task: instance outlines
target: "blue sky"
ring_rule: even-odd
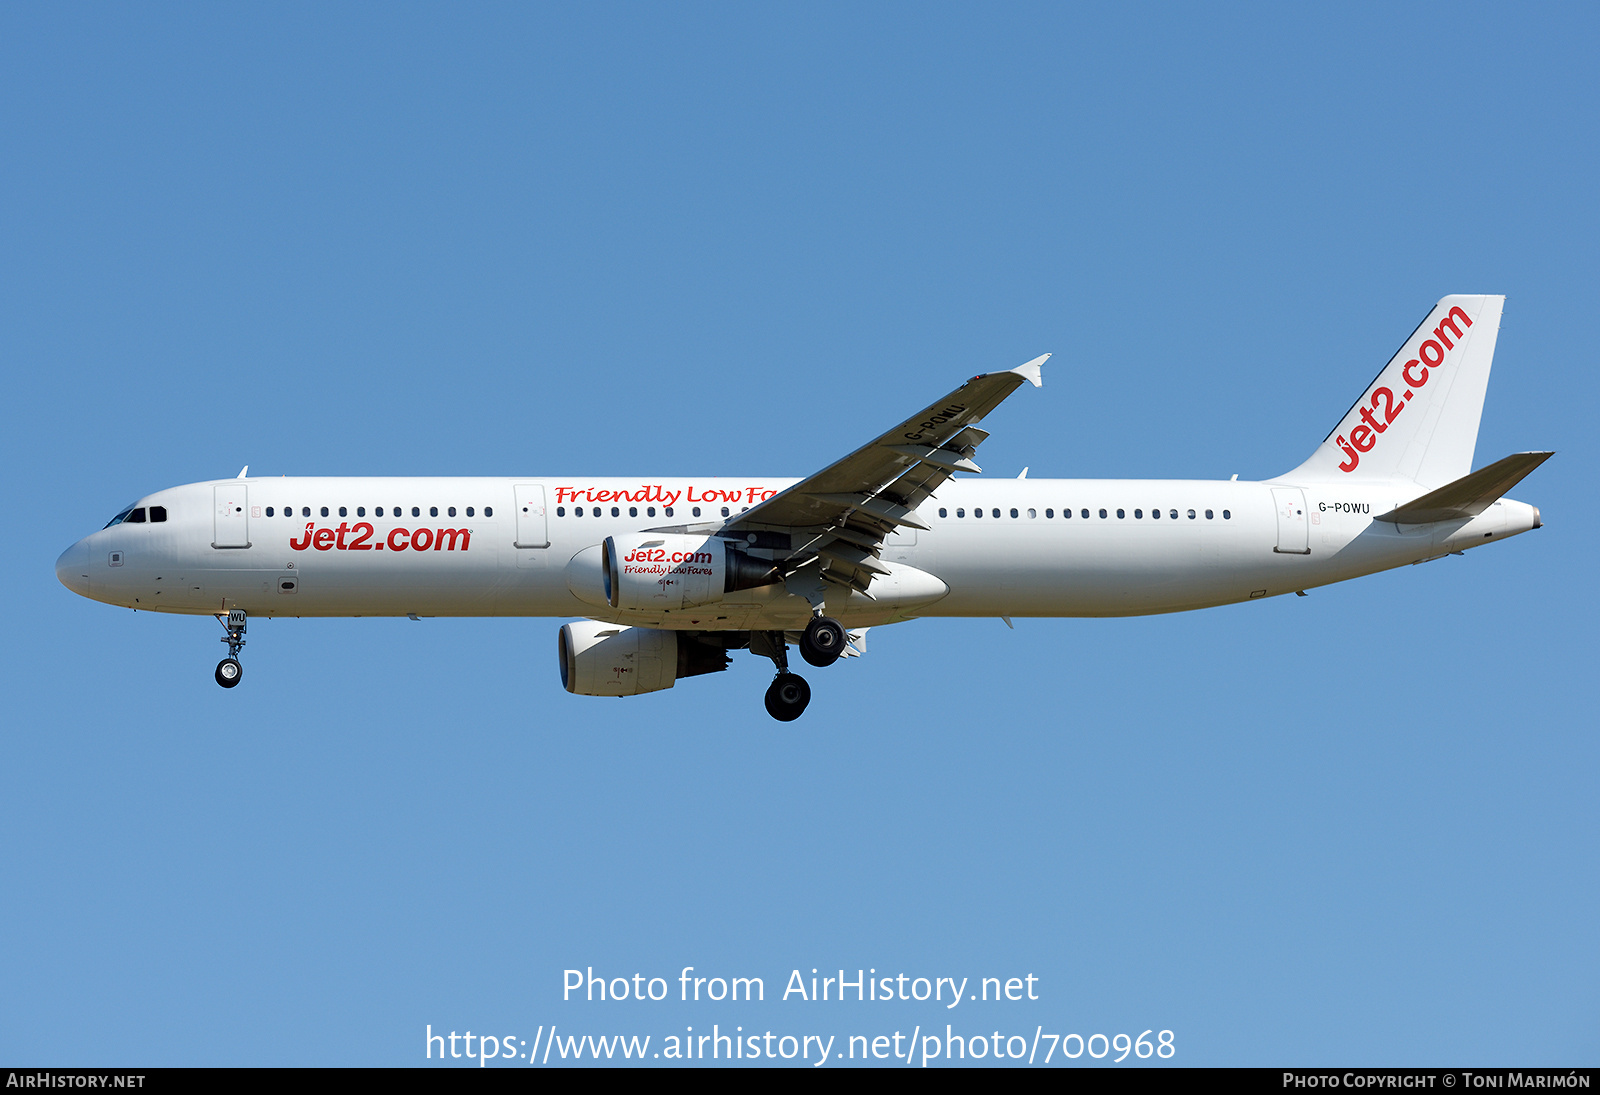
[[[871,1036],[953,1022],[957,1034],[1175,1031],[1178,1064],[1595,1064],[1600,1044],[1593,568],[1582,562],[1595,540],[1596,13],[1581,5],[1070,9],[1062,6],[160,6],[8,6],[0,16],[0,329],[9,514],[0,815],[0,1059],[25,1064],[415,1064],[433,1030],[669,1035],[686,1027]],[[811,674],[816,699],[800,723],[772,724],[759,703],[771,670],[744,654],[729,673],[617,704],[560,690],[553,620],[287,620],[253,626],[242,688],[216,688],[214,622],[128,613],[77,598],[54,581],[54,557],[141,492],[231,474],[800,475],[823,465],[975,374],[1053,351],[1043,390],[1024,389],[991,418],[981,463],[992,476],[1261,478],[1299,464],[1433,302],[1451,292],[1509,295],[1476,462],[1535,447],[1559,450],[1515,495],[1541,507],[1547,527],[1502,546],[1267,603],[1138,620],[926,621],[874,632],[868,657]],[[1037,975],[1040,998],[963,1015],[918,1003],[812,1005],[774,1000],[793,968],[970,977]],[[766,979],[763,1005],[561,1002],[562,969],[674,978],[685,967]]]

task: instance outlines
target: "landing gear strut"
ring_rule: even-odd
[[[839,622],[826,616],[818,616],[810,620],[802,635],[799,646],[802,657],[810,664],[817,667],[826,667],[837,661],[844,651],[846,642],[846,632]]]
[[[772,658],[778,673],[765,694],[765,705],[769,714],[778,721],[788,722],[796,719],[804,712],[811,698],[810,687],[802,677],[789,671],[785,635],[781,632],[753,632],[751,638],[751,651]]]
[[[231,610],[225,617],[219,613],[216,617],[227,633],[221,640],[228,645],[228,656],[217,664],[215,675],[216,683],[225,688],[235,687],[242,678],[242,666],[238,659],[239,652],[246,643],[244,636],[247,626],[247,616],[243,610]]]

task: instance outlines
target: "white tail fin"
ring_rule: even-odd
[[[1440,301],[1306,463],[1279,478],[1287,482],[1409,479],[1427,488],[1443,486],[1469,473],[1504,302],[1504,296],[1447,296]]]

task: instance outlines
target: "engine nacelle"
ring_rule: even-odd
[[[641,694],[673,687],[677,679],[726,669],[730,661],[724,649],[669,631],[616,625],[588,620],[566,624],[559,631],[558,652],[562,682],[567,691],[575,694],[599,696],[621,696]]]
[[[692,535],[635,533],[606,538],[601,551],[602,578],[607,602],[614,609],[648,612],[702,606],[720,601],[726,593],[773,583],[781,577],[772,564],[753,558],[721,538]]]

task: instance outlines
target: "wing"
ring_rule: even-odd
[[[824,580],[867,594],[873,575],[890,573],[878,560],[885,539],[898,527],[927,528],[916,512],[918,505],[956,472],[980,472],[973,460],[977,446],[989,435],[975,425],[1026,381],[1041,386],[1041,367],[1049,353],[1015,369],[980,375],[856,451],[729,521],[718,534],[742,540],[790,572],[815,561]]]

